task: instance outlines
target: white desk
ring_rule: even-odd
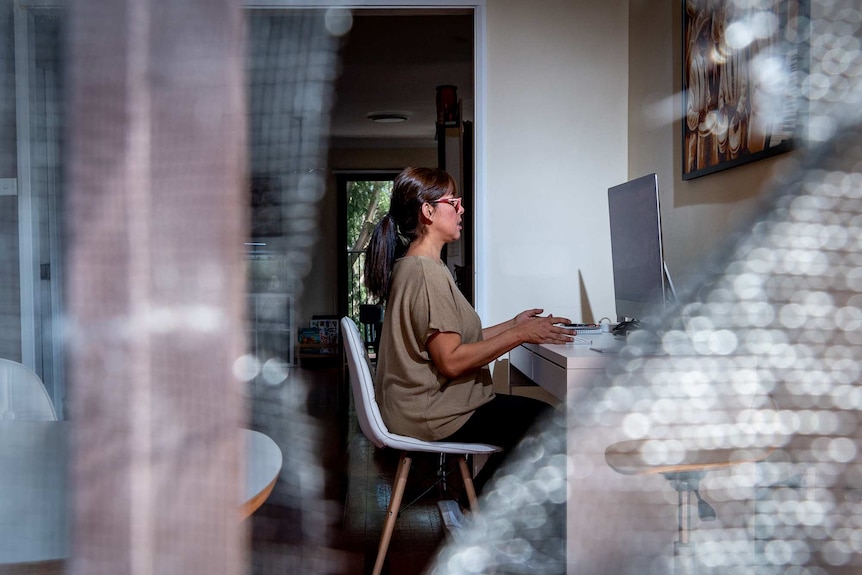
[[[539,385],[565,404],[567,398],[575,396],[578,390],[585,388],[595,378],[603,374],[609,365],[618,357],[618,353],[601,352],[591,348],[602,347],[620,349],[623,344],[610,333],[589,336],[593,344],[565,344],[561,345],[543,344],[524,344],[510,351],[509,356],[510,371],[509,376],[510,388],[528,385]],[[566,520],[566,533],[575,532],[572,528],[578,517],[574,509],[567,502]],[[567,558],[575,555],[567,538]],[[570,456],[574,454],[573,446],[569,446],[567,450]],[[567,574],[573,569],[567,568]]]
[[[0,426],[0,574],[11,564],[60,561],[67,557],[68,492],[69,484],[67,476],[70,422],[42,421],[1,421]],[[240,496],[240,518],[245,518],[261,505],[273,488],[282,467],[282,452],[273,440],[264,434],[243,429],[247,456],[245,481]]]
[[[620,474],[641,476],[664,475],[678,492],[678,539],[674,544],[674,554],[681,556],[679,565],[689,565],[694,548],[687,538],[692,521],[689,515],[692,491],[697,489],[699,478],[708,471],[721,470],[743,463],[761,462],[774,451],[775,447],[719,448],[691,448],[678,458],[671,450],[667,458],[672,464],[650,463],[640,453],[647,440],[620,441],[602,435],[607,429],[592,434],[589,429],[569,428],[567,453],[573,460],[577,459],[589,469],[596,469],[591,474],[600,483],[604,465]],[[617,353],[599,352],[590,348],[611,345],[615,340],[611,333],[593,337],[593,345],[546,345],[524,344],[510,352],[510,386],[537,385],[571,406],[577,404],[579,392],[594,385],[616,361],[632,359],[633,349],[622,350],[624,342],[616,340]],[[569,485],[569,496],[567,502],[566,533],[584,533],[584,498],[623,494],[627,491],[612,488],[588,492],[583,489],[583,478]],[[577,558],[583,550],[573,537],[567,539],[567,558]],[[672,365],[659,363],[651,366],[643,365],[643,369],[675,369]],[[741,505],[734,509],[735,520],[746,525],[750,519],[739,520]],[[567,573],[575,573],[576,561],[569,560]],[[568,441],[574,434],[586,443],[573,443]],[[632,482],[634,491],[647,482]],[[662,501],[660,494],[655,494],[655,501]],[[678,447],[680,443],[674,439],[673,445]]]
[[[509,352],[510,368],[510,385],[522,385],[526,383],[534,383],[544,388],[561,401],[565,401],[571,390],[579,389],[593,378],[602,373],[618,354],[595,351],[592,347],[602,347],[609,348],[615,345],[619,349],[622,345],[610,332],[589,336],[593,341],[592,345],[578,344],[564,344],[560,345],[544,344],[524,344]]]

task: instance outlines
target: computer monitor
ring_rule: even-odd
[[[619,323],[631,320],[639,321],[659,313],[669,297],[673,296],[673,287],[663,257],[659,194],[657,174],[649,174],[608,189],[609,211],[616,312]]]

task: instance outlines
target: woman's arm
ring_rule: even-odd
[[[506,330],[516,326],[534,317],[538,317],[544,310],[540,308],[531,309],[523,311],[514,318],[505,322],[489,327],[483,328],[483,339],[489,339],[501,333]],[[569,323],[565,318],[555,318],[556,322]]]
[[[569,319],[553,316],[541,317],[536,314],[542,310],[528,310],[509,321],[483,330],[483,336],[488,338],[481,341],[467,344],[462,343],[460,334],[453,332],[437,332],[428,338],[427,347],[432,360],[440,372],[449,378],[455,378],[489,363],[522,343],[549,343],[562,344],[570,341],[575,332],[569,329],[554,326],[555,323],[569,323]]]

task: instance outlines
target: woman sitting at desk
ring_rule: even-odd
[[[384,420],[392,432],[425,440],[491,443],[509,449],[516,444],[532,424],[550,406],[530,398],[494,394],[488,363],[522,343],[567,343],[575,332],[553,324],[570,322],[565,317],[539,316],[541,309],[526,310],[507,322],[483,329],[478,315],[461,293],[439,255],[446,244],[459,239],[464,210],[453,178],[444,171],[428,168],[406,168],[394,181],[390,211],[375,228],[366,253],[365,283],[371,293],[386,304],[375,379],[376,397]],[[475,481],[479,490],[500,463],[501,454],[494,454]]]

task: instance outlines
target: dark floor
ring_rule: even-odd
[[[399,453],[375,448],[359,431],[341,366],[295,367],[289,379],[280,385],[255,384],[251,396],[253,427],[270,435],[282,448],[285,458],[284,470],[269,499],[250,519],[252,574],[315,574],[364,575],[372,570]],[[383,573],[393,575],[410,575],[423,573],[446,535],[436,502],[442,497],[436,487],[403,512],[397,520]],[[414,459],[404,499],[408,503],[434,481],[437,464],[435,455]]]

